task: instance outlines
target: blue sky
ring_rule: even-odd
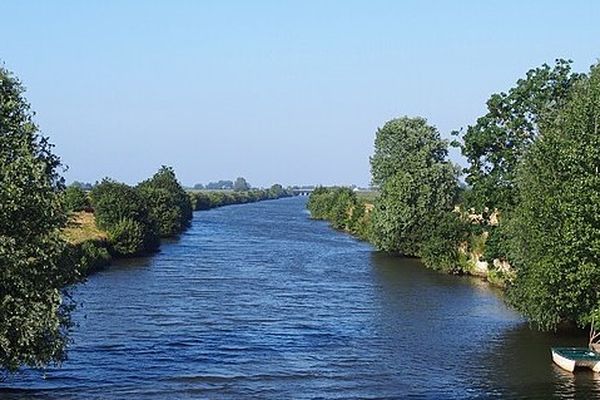
[[[472,122],[484,112],[485,101],[491,93],[506,90],[529,69],[560,57],[574,59],[575,70],[584,71],[600,57],[600,2],[589,1],[217,1],[4,1],[0,2],[0,60],[22,80],[42,131],[51,138],[68,169],[66,179],[93,182],[107,175],[132,184],[150,175],[162,164],[173,165],[184,184],[245,176],[251,184],[368,184],[370,156],[376,128],[395,116],[421,115],[437,126],[443,136]]]

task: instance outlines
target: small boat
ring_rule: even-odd
[[[600,339],[600,334],[593,317],[592,319],[590,329],[590,331],[588,347],[555,347],[551,349],[552,353],[552,359],[557,365],[566,370],[572,372],[578,367],[589,368],[596,372],[600,372],[600,343],[598,342]]]
[[[572,372],[579,367],[589,368],[596,372],[600,372],[600,354],[585,347],[556,347],[551,349],[552,351],[552,359],[557,365],[566,370]]]

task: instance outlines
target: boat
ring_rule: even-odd
[[[596,372],[600,372],[600,354],[593,351],[586,347],[555,347],[551,349],[553,361],[560,367],[568,371],[573,372],[577,368],[589,368]]]
[[[573,372],[577,368],[581,367],[585,368],[589,368],[596,372],[600,372],[600,332],[596,330],[598,328],[595,324],[594,318],[592,318],[588,347],[557,347],[551,348],[552,356],[553,361],[560,367],[568,371]]]

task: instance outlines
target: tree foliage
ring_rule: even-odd
[[[331,188],[323,187],[317,187],[310,195],[307,207],[314,219],[326,220],[330,222],[332,227],[339,230],[343,230],[356,235],[361,238],[368,239],[370,232],[370,216],[366,209],[366,204],[364,200],[360,199],[352,189],[347,187],[335,187]]]
[[[520,200],[508,222],[509,258],[518,273],[509,291],[509,298],[515,307],[529,317],[532,322],[544,329],[555,329],[561,322],[572,321],[582,325],[588,323],[591,312],[598,306],[600,298],[600,117],[600,66],[594,66],[588,77],[582,78],[575,87],[572,98],[554,121],[546,126],[527,154],[519,171],[517,180],[520,193]]]
[[[89,199],[86,193],[80,186],[76,185],[70,185],[65,189],[64,194],[64,201],[66,210],[73,212],[82,211],[88,209],[90,205]]]
[[[227,180],[220,180],[217,182],[210,182],[204,187],[208,190],[229,190],[233,189],[233,181]]]
[[[116,182],[105,178],[101,183],[96,185],[91,192],[91,200],[95,211],[96,223],[99,228],[109,233],[114,252],[121,255],[134,255],[156,250],[159,244],[157,223],[152,217],[145,199],[138,190],[125,184]],[[134,240],[137,236],[141,236],[141,241]],[[125,229],[131,229],[131,232],[124,232]],[[121,244],[119,240],[125,241]]]
[[[386,181],[399,173],[422,170],[439,163],[444,163],[447,156],[447,143],[441,140],[437,129],[427,124],[426,119],[419,117],[403,117],[387,121],[383,127],[377,130],[373,155],[370,159],[371,165],[372,182],[374,186],[382,188]]]
[[[169,237],[174,236],[182,232],[191,222],[193,209],[190,198],[177,179],[174,171],[171,167],[162,166],[156,174],[151,178],[145,181],[141,182],[138,186],[139,191],[149,208],[150,217],[157,222],[158,228],[158,232],[161,237]]]
[[[419,257],[423,245],[429,238],[438,220],[454,207],[458,191],[457,170],[447,159],[447,143],[441,139],[436,129],[428,125],[425,119],[404,117],[388,122],[377,132],[374,155],[371,159],[372,166],[373,182],[379,185],[381,190],[373,215],[373,242],[379,249]]]
[[[469,241],[469,224],[464,220],[459,212],[449,211],[442,214],[435,223],[427,239],[423,243],[420,253],[423,262],[427,267],[449,273],[463,273],[464,262],[459,261],[467,256],[461,251],[461,247]]]
[[[241,204],[265,200],[282,198],[291,196],[291,194],[279,184],[275,184],[271,188],[266,190],[262,189],[256,189],[245,191],[212,191],[196,192],[190,193],[192,204],[194,210],[206,210],[218,207],[235,204]]]
[[[59,174],[60,160],[52,152],[52,145],[39,132],[33,121],[29,105],[23,97],[24,90],[20,83],[11,73],[0,67],[0,367],[13,372],[22,365],[42,367],[49,363],[64,360],[69,322],[69,306],[61,291],[64,285],[73,279],[74,272],[72,266],[62,261],[65,245],[59,236],[59,230],[66,224],[66,216],[62,207],[61,192],[65,186]]]
[[[570,61],[558,60],[553,67],[545,64],[527,72],[525,78],[518,80],[515,86],[506,93],[493,94],[487,102],[487,113],[478,119],[476,124],[468,127],[463,137],[462,152],[470,164],[465,170],[467,183],[472,187],[469,199],[470,205],[480,211],[486,208],[507,210],[513,207],[519,198],[515,180],[517,168],[527,149],[539,135],[540,130],[553,119],[569,99],[572,87],[580,79],[580,75],[572,73]]]
[[[233,186],[233,190],[236,191],[246,191],[250,189],[250,186],[244,177],[238,177],[234,182]]]

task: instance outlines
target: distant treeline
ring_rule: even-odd
[[[285,189],[280,184],[276,184],[267,189],[255,189],[243,191],[206,191],[192,192],[189,194],[194,210],[205,210],[228,205],[250,203],[264,200],[275,199],[292,196],[292,193]]]
[[[208,184],[204,185],[200,183],[194,185],[193,188],[195,190],[227,190],[244,191],[252,189],[250,185],[244,177],[238,177],[235,181],[227,180],[220,180],[216,182],[209,182]]]
[[[492,95],[487,103],[487,112],[465,130],[453,133],[458,139],[452,144],[459,148],[469,163],[463,171],[448,160],[448,142],[441,139],[438,131],[424,119],[404,117],[386,122],[376,133],[374,153],[371,159],[372,183],[380,192],[367,215],[362,215],[365,208],[349,189],[317,189],[311,196],[308,207],[314,217],[331,221],[334,227],[355,233],[360,232],[380,250],[418,257],[429,267],[453,273],[479,274],[505,286],[508,301],[540,329],[553,330],[564,324],[576,324],[582,328],[600,318],[600,65],[594,65],[587,74],[572,73],[570,61],[558,60],[554,66],[545,65],[531,70],[507,92]],[[460,186],[458,178],[462,171],[466,176],[467,187]]]

